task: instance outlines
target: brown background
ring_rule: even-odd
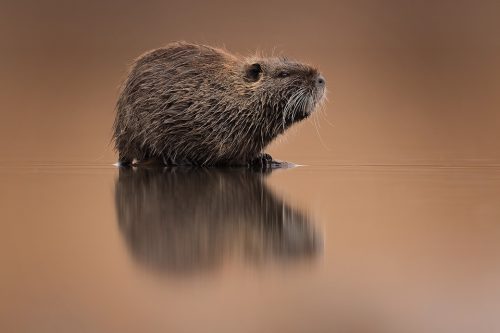
[[[500,3],[496,1],[267,1],[150,1],[142,3],[135,1],[110,2],[92,1],[3,1],[0,6],[0,161],[101,164],[114,162],[116,157],[109,142],[118,87],[126,72],[127,65],[142,52],[176,40],[184,40],[225,47],[234,52],[245,54],[260,50],[270,53],[274,50],[319,66],[327,79],[329,102],[326,109],[328,121],[318,115],[319,135],[310,121],[301,124],[269,148],[276,158],[292,160],[299,163],[376,164],[498,164],[500,160],[500,93]]]
[[[0,332],[405,332],[500,332],[498,312],[500,305],[500,169],[481,166],[500,165],[500,1],[377,1],[189,2],[22,1],[0,2],[0,327]],[[273,49],[321,67],[328,83],[327,119],[318,116],[320,140],[311,120],[299,125],[269,149],[276,158],[318,165],[275,171],[264,181],[279,199],[310,218],[310,226],[322,237],[322,251],[308,261],[271,261],[261,265],[231,251],[220,251],[221,266],[186,277],[152,271],[135,257],[120,227],[115,190],[120,169],[109,165],[117,160],[109,144],[118,87],[131,60],[146,50],[180,39],[222,46],[243,54],[260,50],[271,53]],[[197,217],[200,224],[212,213],[226,220],[225,209],[217,210],[232,193],[203,192],[204,183],[193,189],[193,199],[207,194],[209,201],[189,200],[179,208],[188,214],[199,206],[208,208]],[[328,164],[398,164],[475,165],[480,167],[447,168],[412,166],[324,166]],[[222,232],[230,243],[240,241],[232,236],[246,220],[235,215]],[[253,200],[263,204],[262,216],[271,216],[269,207],[258,190]],[[190,249],[196,243],[194,238],[178,240],[179,249]],[[148,199],[127,206],[151,211]],[[136,192],[149,199],[160,187],[152,184],[151,191]],[[227,211],[236,212],[233,200],[226,200]],[[252,184],[244,183],[234,188],[245,192]],[[30,163],[58,165],[24,167]],[[241,217],[249,210],[242,204]],[[182,222],[172,231],[183,230]]]

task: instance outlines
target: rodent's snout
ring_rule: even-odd
[[[326,81],[324,77],[320,74],[318,74],[316,78],[316,85],[319,87],[324,87],[326,85]]]

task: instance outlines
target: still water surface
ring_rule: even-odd
[[[265,174],[239,169],[227,170],[165,169],[121,169],[111,166],[30,166],[0,168],[2,222],[0,236],[0,332],[411,332],[500,332],[498,312],[500,305],[500,169],[495,167],[343,166],[303,166]]]

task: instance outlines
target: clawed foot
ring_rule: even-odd
[[[261,170],[267,170],[281,167],[282,163],[273,160],[272,156],[266,153],[261,153],[255,158],[249,162],[249,166],[256,169]]]

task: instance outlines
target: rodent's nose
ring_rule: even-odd
[[[322,75],[318,75],[318,77],[316,79],[316,84],[319,86],[324,86],[326,83],[325,79]]]

